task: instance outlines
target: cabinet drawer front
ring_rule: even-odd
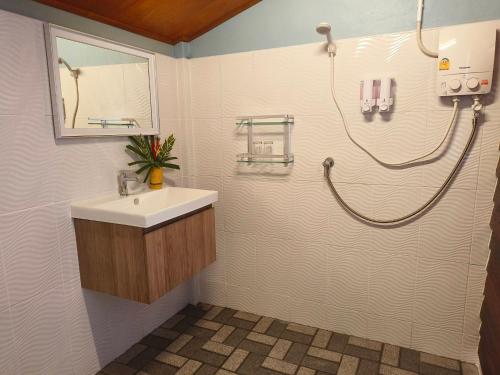
[[[209,208],[188,217],[167,225],[145,234],[147,267],[150,296],[150,300],[154,301],[178,285],[187,280],[211,263],[215,261],[215,229],[214,208]]]

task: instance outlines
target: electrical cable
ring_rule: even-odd
[[[456,122],[458,111],[458,107],[459,99],[455,97],[453,100],[454,105],[452,114],[446,131],[440,142],[430,151],[422,155],[405,161],[397,162],[389,162],[382,160],[369,151],[368,149],[356,140],[354,138],[350,130],[346,117],[341,108],[336,97],[334,86],[334,56],[330,54],[329,58],[331,62],[330,77],[331,94],[335,105],[339,113],[345,130],[347,135],[351,141],[366,153],[374,160],[380,164],[389,167],[401,167],[416,163],[430,156],[440,149],[445,142]]]
[[[416,25],[416,34],[417,44],[420,50],[426,55],[430,57],[436,58],[438,57],[438,53],[431,51],[424,46],[422,39],[422,21],[424,5],[424,0],[418,0],[417,20]]]

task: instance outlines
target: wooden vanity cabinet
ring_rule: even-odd
[[[143,228],[81,219],[74,219],[82,287],[128,299],[150,304],[215,261],[216,255],[214,208],[209,206],[147,229]]]

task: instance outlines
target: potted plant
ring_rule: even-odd
[[[130,166],[136,165],[140,166],[136,173],[140,174],[147,171],[144,180],[145,183],[149,177],[149,187],[152,189],[161,189],[163,185],[163,168],[180,169],[179,165],[168,162],[178,158],[169,155],[175,143],[175,138],[172,133],[162,144],[159,136],[145,136],[141,135],[128,137],[131,143],[125,147],[134,154],[137,160],[127,164]]]

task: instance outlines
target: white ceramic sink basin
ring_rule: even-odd
[[[144,192],[123,197],[116,194],[83,201],[75,202],[71,204],[71,213],[72,217],[77,218],[133,226],[147,228],[163,222],[180,216],[196,210],[211,204],[218,200],[218,191],[213,191],[185,188],[171,187],[167,187],[160,190]]]

